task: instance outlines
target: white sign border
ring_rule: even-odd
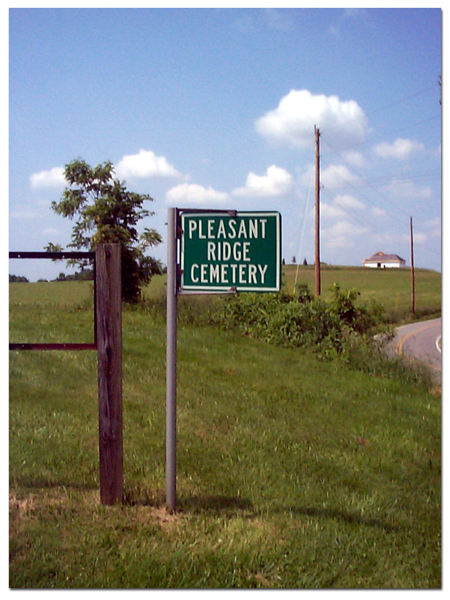
[[[215,211],[195,211],[195,209],[191,211],[188,210],[180,212],[181,226],[182,231],[180,249],[180,266],[181,270],[180,281],[180,289],[181,293],[185,290],[188,292],[197,292],[205,294],[210,293],[222,293],[234,290],[238,293],[243,292],[265,292],[269,293],[273,292],[277,292],[281,291],[282,279],[281,240],[281,213],[278,211],[228,211],[221,210]],[[276,275],[276,279],[280,287],[255,287],[237,286],[232,288],[229,286],[219,286],[183,285],[185,246],[184,242],[185,238],[184,234],[185,228],[184,221],[185,217],[191,217],[195,216],[210,217],[224,216],[227,212],[235,212],[235,217],[267,216],[276,217],[277,233],[276,263],[277,267]]]

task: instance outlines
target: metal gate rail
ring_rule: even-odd
[[[9,350],[37,350],[41,351],[46,350],[97,350],[97,344],[96,309],[96,300],[97,294],[96,285],[95,262],[95,252],[79,251],[43,252],[9,252],[9,259],[91,259],[94,263],[94,343],[9,343]]]

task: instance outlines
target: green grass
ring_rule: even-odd
[[[123,321],[124,471],[126,501],[122,506],[104,507],[99,502],[96,357],[94,352],[10,352],[10,587],[15,588],[406,588],[425,589],[441,587],[441,406],[439,392],[402,379],[376,377],[343,368],[338,362],[320,362],[307,352],[275,347],[233,333],[190,324],[188,319],[180,319],[178,338],[178,512],[171,515],[165,508],[165,322],[157,312],[124,308]],[[64,341],[74,341],[79,326],[88,332],[91,319],[89,284],[55,283],[58,299],[50,294],[45,301],[35,293],[37,284],[10,284],[11,342],[25,332],[29,341],[38,341],[40,324],[27,318],[41,302],[43,317],[50,312]],[[164,281],[153,281],[154,293],[162,293]]]
[[[9,285],[9,311],[10,343],[30,343],[34,342],[51,343],[92,343],[94,339],[93,292],[93,282],[81,281],[64,282],[16,283]]]
[[[360,267],[346,267],[322,265],[321,272],[321,278],[322,296],[326,298],[330,296],[330,288],[335,283],[339,283],[342,289],[346,290],[354,288],[360,293],[362,302],[369,303],[373,301],[383,306],[389,319],[393,324],[412,320],[411,309],[411,272],[409,268],[395,269],[372,269]],[[415,319],[428,318],[440,316],[441,312],[441,274],[435,271],[423,269],[415,269]],[[315,290],[315,275],[314,266],[283,265],[283,289],[289,293],[293,293],[303,284],[308,285],[310,292],[314,294]],[[165,276],[154,278],[145,292],[146,298],[165,295]],[[201,300],[208,301],[207,295]]]
[[[411,272],[410,268],[394,269],[373,269],[361,267],[335,267],[323,265],[321,269],[321,281],[322,293],[326,298],[332,284],[338,282],[343,290],[354,288],[361,293],[361,300],[366,302],[375,301],[383,305],[394,322],[407,318],[409,314],[411,305]],[[415,269],[415,306],[418,317],[423,316],[440,314],[441,308],[441,274],[435,271],[423,269]],[[283,269],[285,290],[293,293],[294,285],[307,284],[311,292],[315,292],[315,275],[314,266],[307,266],[285,265]]]

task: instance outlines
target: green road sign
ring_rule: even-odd
[[[277,212],[240,212],[226,211],[214,212],[181,212],[181,274],[180,287],[181,291],[227,292],[234,289],[239,292],[275,292],[281,289],[281,215]]]

